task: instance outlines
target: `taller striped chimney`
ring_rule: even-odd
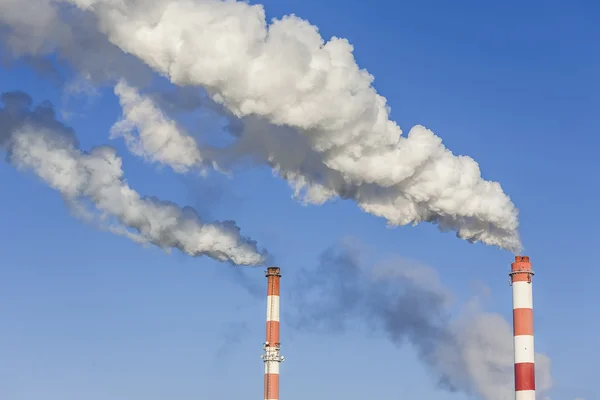
[[[269,267],[265,273],[268,288],[267,293],[267,311],[266,334],[266,341],[264,344],[264,353],[261,357],[264,361],[265,366],[264,385],[264,400],[279,400],[279,365],[285,359],[280,354],[280,321],[279,317],[280,297],[280,268],[274,267]]]
[[[515,394],[515,400],[535,400],[535,374],[534,351],[533,307],[532,284],[532,277],[534,273],[528,256],[516,256],[514,261],[511,265],[511,270],[510,274],[513,293],[513,320],[514,342],[514,354]]]

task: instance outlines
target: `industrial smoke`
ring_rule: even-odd
[[[518,211],[499,183],[484,179],[475,159],[453,154],[432,131],[418,124],[405,134],[391,118],[387,100],[373,88],[374,77],[355,63],[352,45],[344,38],[322,39],[317,27],[292,14],[268,23],[262,6],[235,1],[203,0],[4,0],[0,2],[0,37],[3,55],[25,61],[45,75],[64,84],[67,93],[80,91],[79,83],[112,87],[123,112],[110,131],[110,139],[122,138],[130,152],[149,162],[169,166],[178,173],[234,172],[247,161],[268,167],[289,183],[298,201],[318,205],[340,198],[354,201],[361,210],[384,219],[390,227],[429,222],[470,242],[480,242],[518,253],[523,248],[518,233]],[[343,328],[348,317],[357,317],[381,329],[394,344],[410,341],[442,387],[491,400],[504,400],[512,395],[514,366],[510,326],[502,316],[483,312],[475,299],[456,320],[449,316],[450,293],[427,268],[397,262],[367,274],[352,249],[342,248],[325,253],[318,273],[307,277],[302,290],[323,289],[327,300],[315,306],[299,302],[302,313],[295,322],[298,328],[324,324],[330,328]],[[111,146],[81,150],[72,129],[58,121],[50,104],[34,106],[30,97],[21,92],[4,93],[0,113],[0,146],[16,168],[34,173],[49,186],[58,191],[77,217],[136,241],[241,265],[263,264],[268,256],[231,221],[207,223],[192,209],[138,194],[125,180],[121,158]],[[270,269],[265,358],[265,398],[278,399],[279,343],[279,270]],[[199,140],[196,127],[186,128],[176,115],[192,112],[200,108],[228,121],[223,130],[210,133],[228,139],[220,146]],[[536,354],[539,392],[549,387],[549,358]],[[151,83],[154,72],[169,80],[172,93],[164,95]],[[55,54],[59,63],[65,63],[77,77],[67,83],[55,63]]]
[[[57,121],[52,106],[46,103],[33,107],[31,97],[22,92],[9,92],[2,95],[0,113],[0,147],[8,151],[8,160],[18,169],[32,172],[48,185],[60,193],[75,215],[89,222],[94,222],[116,233],[129,237],[137,242],[153,244],[167,250],[176,248],[191,256],[205,255],[220,261],[227,261],[235,264],[250,265],[262,263],[266,254],[258,250],[255,242],[242,236],[239,229],[234,222],[204,223],[194,210],[188,207],[182,208],[172,203],[161,201],[152,197],[142,197],[124,181],[121,159],[113,148],[106,146],[95,147],[89,152],[81,151],[72,129]]]
[[[515,398],[513,336],[510,323],[500,314],[483,310],[483,301],[486,288],[472,296],[457,312],[456,294],[443,284],[435,270],[421,263],[397,257],[379,257],[367,251],[361,243],[346,240],[324,251],[316,268],[300,270],[289,303],[294,305],[293,311],[282,314],[292,327],[312,333],[322,331],[336,333],[363,328],[370,333],[379,332],[399,347],[408,342],[414,346],[417,354],[442,389],[454,392],[460,392],[481,400],[504,400]],[[544,354],[535,353],[538,392],[545,394],[551,386],[550,359]],[[527,357],[533,358],[533,348],[525,351]],[[519,388],[532,383],[518,381]],[[517,345],[526,344],[528,340],[516,340]],[[529,399],[533,397],[517,397],[517,400]],[[518,354],[517,362],[524,357]]]
[[[123,113],[110,130],[110,139],[122,138],[131,153],[149,162],[168,166],[178,173],[231,173],[249,162],[267,166],[289,183],[298,202],[319,205],[340,198],[354,201],[361,210],[384,219],[390,227],[429,222],[470,242],[480,242],[518,253],[523,248],[518,233],[518,211],[499,183],[484,179],[475,159],[453,154],[432,131],[418,124],[405,134],[391,118],[387,100],[373,88],[374,77],[355,63],[352,45],[344,38],[323,39],[314,25],[292,14],[268,23],[262,6],[239,1],[201,0],[1,0],[0,5],[0,38],[3,56],[25,61],[43,75],[63,84],[67,95],[92,87],[110,86],[119,101]],[[358,318],[379,329],[397,346],[409,340],[442,387],[488,400],[505,400],[517,392],[518,399],[534,398],[536,389],[533,362],[535,357],[538,393],[550,387],[550,358],[533,352],[533,324],[527,317],[531,286],[513,278],[515,331],[502,316],[482,311],[477,297],[454,319],[450,312],[452,294],[441,284],[432,269],[396,260],[367,272],[355,249],[341,246],[324,253],[317,273],[307,272],[297,288],[295,302],[301,312],[294,321],[296,328],[320,326],[343,331],[348,318]],[[113,148],[105,145],[82,151],[72,129],[57,120],[54,109],[47,102],[34,107],[31,97],[19,91],[2,94],[0,113],[0,145],[13,167],[33,173],[59,193],[76,217],[138,242],[241,265],[264,264],[268,254],[242,233],[234,221],[204,222],[193,209],[139,194],[125,181],[122,161]],[[279,395],[279,268],[269,268],[265,354],[265,399],[276,400]],[[224,140],[220,145],[199,140],[198,127],[185,127],[177,115],[206,109],[227,123],[223,129],[208,134]],[[169,94],[156,88],[152,82],[156,72],[170,82]],[[316,307],[307,300],[307,295],[316,288],[324,295]],[[57,63],[66,65],[76,78],[68,82]]]
[[[352,199],[364,211],[383,218],[392,226],[431,222],[471,242],[481,242],[517,252],[522,248],[518,233],[518,211],[498,183],[483,179],[478,165],[471,157],[454,155],[433,132],[420,125],[412,128],[406,136],[391,118],[386,99],[374,90],[372,76],[355,63],[352,47],[347,40],[335,37],[325,42],[314,25],[290,15],[267,24],[263,6],[234,1],[134,0],[117,2],[108,0],[62,0],[57,3],[37,0],[48,12],[44,15],[16,12],[20,2],[8,1],[0,5],[0,20],[10,34],[4,42],[12,54],[34,57],[46,54],[50,48],[72,64],[81,75],[100,80],[108,78],[97,71],[104,58],[96,52],[94,65],[90,66],[72,53],[84,47],[72,37],[77,30],[63,14],[72,15],[74,9],[56,10],[74,4],[91,24],[84,31],[92,37],[85,52],[98,43],[96,51],[106,51],[111,64],[117,64],[127,77],[137,65],[131,58],[157,72],[179,87],[200,87],[233,118],[240,122],[237,142],[220,148],[205,148],[195,141],[175,122],[168,119],[155,104],[151,104],[136,92],[137,83],[120,82],[115,89],[125,107],[123,119],[113,132],[113,136],[123,135],[134,152],[152,161],[172,165],[179,173],[195,167],[228,170],[238,158],[250,158],[268,165],[294,188],[295,196],[305,203],[322,204],[336,198]],[[140,119],[131,113],[136,107],[155,112],[158,118]],[[167,151],[156,143],[169,143]],[[122,49],[123,57],[117,55],[115,48]]]

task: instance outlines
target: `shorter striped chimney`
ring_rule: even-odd
[[[511,283],[513,291],[513,316],[514,348],[515,400],[535,400],[535,378],[534,345],[533,308],[532,283],[532,277],[534,273],[528,256],[516,256],[514,261],[511,265]]]
[[[285,360],[280,354],[280,321],[279,317],[280,295],[280,268],[274,267],[269,267],[266,272],[268,290],[267,293],[267,311],[266,334],[266,341],[264,344],[264,353],[261,357],[265,364],[264,387],[264,400],[279,400],[279,369],[280,363]]]

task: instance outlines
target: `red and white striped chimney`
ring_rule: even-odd
[[[514,261],[511,265],[511,271],[510,273],[513,292],[513,320],[514,344],[515,400],[535,400],[535,373],[534,350],[533,306],[532,283],[532,277],[534,273],[528,256],[516,256]]]
[[[285,360],[280,354],[280,320],[279,316],[280,304],[280,268],[274,267],[269,267],[265,274],[268,284],[267,301],[266,341],[264,344],[264,353],[261,357],[265,365],[264,388],[264,400],[279,400],[279,369],[280,363]]]

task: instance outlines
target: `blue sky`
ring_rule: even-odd
[[[375,85],[392,107],[392,117],[405,131],[419,123],[435,131],[454,153],[470,155],[479,162],[485,178],[499,181],[520,210],[521,234],[536,271],[534,291],[536,350],[551,356],[554,385],[552,399],[599,398],[600,391],[593,381],[593,364],[600,351],[593,308],[599,299],[596,287],[600,274],[596,268],[598,176],[600,164],[597,158],[600,93],[600,29],[595,23],[600,7],[589,2],[531,2],[526,7],[515,1],[500,3],[463,2],[460,6],[441,1],[389,2],[281,1],[262,1],[270,18],[293,13],[318,26],[323,37],[344,36],[354,45],[357,62],[375,76]],[[260,398],[262,390],[261,344],[264,339],[264,302],[245,291],[229,267],[202,257],[194,259],[140,246],[72,219],[58,194],[28,174],[21,174],[4,162],[0,164],[1,202],[0,330],[0,397],[7,400],[194,399]],[[483,282],[492,289],[485,308],[511,318],[511,294],[507,273],[513,254],[479,244],[473,246],[429,225],[388,229],[383,220],[363,213],[351,202],[305,207],[292,200],[288,185],[263,167],[247,171],[228,179],[212,175],[207,182],[146,164],[128,153],[120,140],[108,140],[108,131],[121,114],[117,100],[108,89],[90,104],[69,104],[80,115],[70,120],[84,148],[107,143],[119,149],[129,183],[140,192],[199,208],[202,214],[215,219],[235,219],[245,232],[270,249],[283,271],[283,305],[295,271],[316,266],[320,252],[349,235],[384,255],[397,255],[422,262],[438,270],[443,282],[463,301],[472,294],[472,282]],[[461,400],[467,397],[438,390],[410,347],[397,348],[382,337],[357,328],[339,335],[298,333],[283,326],[281,396],[294,400],[317,394],[346,399],[410,397]],[[19,63],[0,69],[1,90],[24,89],[38,101],[48,99],[61,105],[61,89],[34,74],[26,65]],[[252,284],[265,285],[261,268],[247,271]]]

